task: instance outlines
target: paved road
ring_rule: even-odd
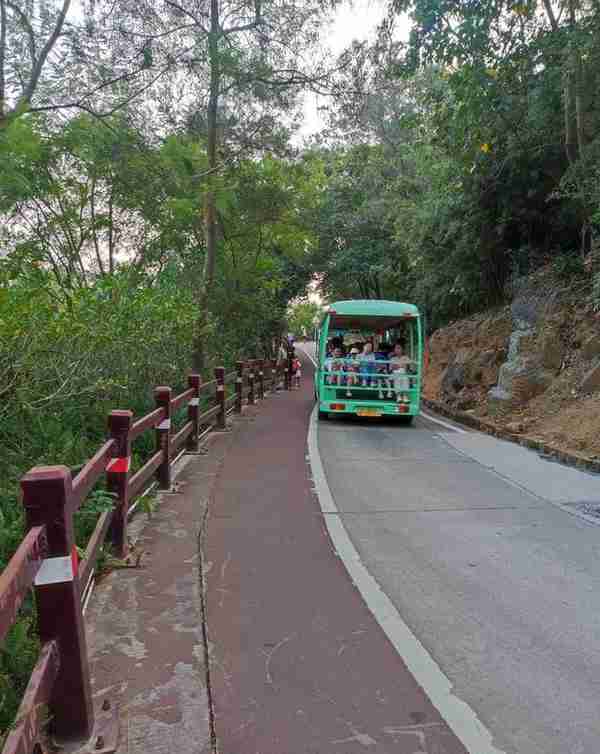
[[[596,754],[600,747],[600,527],[569,512],[600,502],[600,478],[544,461],[530,451],[480,434],[457,432],[421,417],[412,427],[338,419],[319,423],[318,443],[325,474],[347,532],[364,563],[414,633],[453,684],[455,693],[473,709],[493,736],[495,745],[511,754]]]
[[[211,496],[207,529],[202,549],[210,659],[210,685],[219,753],[228,754],[406,754],[465,754],[465,749],[425,695],[372,616],[332,548],[311,485],[306,456],[306,437],[313,401],[310,383],[306,377],[301,391],[283,392],[269,399],[237,421]]]

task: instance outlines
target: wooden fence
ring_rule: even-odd
[[[21,483],[26,519],[26,535],[0,578],[0,643],[4,640],[29,592],[33,588],[36,602],[37,626],[42,648],[25,693],[15,722],[5,741],[2,754],[27,754],[44,752],[40,740],[49,719],[54,734],[60,737],[88,739],[94,732],[94,718],[82,607],[101,550],[108,537],[117,556],[125,556],[128,544],[127,525],[136,499],[154,483],[162,490],[169,490],[174,462],[183,452],[197,452],[201,438],[212,430],[225,430],[228,413],[241,413],[245,401],[251,405],[264,398],[267,390],[274,391],[282,380],[286,390],[291,388],[290,354],[281,362],[256,360],[238,363],[235,370],[227,374],[222,367],[215,369],[214,381],[202,383],[198,374],[189,375],[187,390],[174,397],[170,387],[158,387],[154,390],[156,409],[135,421],[131,410],[112,411],[108,417],[109,438],[75,476],[64,466],[35,467],[23,477]],[[84,503],[91,490],[103,478],[115,498],[115,506],[101,515],[80,563],[74,541],[73,515]],[[156,450],[138,471],[131,473],[132,443],[150,429],[155,432]],[[173,414],[187,408],[187,421],[174,433],[172,424]],[[102,736],[92,747],[103,749]]]

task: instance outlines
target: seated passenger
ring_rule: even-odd
[[[325,384],[334,385],[342,384],[342,379],[340,374],[343,369],[343,354],[341,348],[338,347],[333,350],[333,356],[329,357],[325,360],[324,369],[331,374],[325,378]]]
[[[345,361],[344,370],[347,374],[346,380],[347,390],[346,396],[351,398],[352,394],[350,388],[360,384],[359,371],[360,373],[360,367],[358,359],[360,352],[358,348],[352,347],[350,351],[349,358]]]
[[[393,380],[384,375],[388,375],[391,371],[389,362],[391,347],[390,343],[382,342],[379,346],[375,356],[377,362],[383,362],[376,365],[376,373],[383,376],[377,378],[377,385],[379,389],[379,398],[384,399],[383,389],[387,388],[387,397],[392,399],[392,390]]]
[[[359,364],[360,382],[361,386],[365,386],[369,387],[371,383],[370,375],[374,373],[375,369],[375,355],[373,351],[373,345],[371,341],[366,341],[363,348],[362,354],[359,355]]]
[[[390,358],[390,366],[393,376],[394,389],[398,403],[408,403],[410,399],[408,392],[410,385],[410,378],[406,375],[414,368],[415,364],[404,352],[402,343],[398,341]]]

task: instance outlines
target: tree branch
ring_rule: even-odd
[[[160,78],[170,70],[168,66],[159,71],[159,73],[148,83],[122,100],[109,110],[101,112],[97,111],[83,101],[102,89],[120,80],[128,80],[133,78],[141,73],[142,69],[130,74],[125,74],[110,82],[104,82],[93,90],[85,94],[84,98],[78,101],[49,105],[38,106],[29,108],[30,112],[46,112],[72,108],[81,110],[89,114],[98,119],[108,118],[116,112],[127,105],[135,98],[146,91]]]
[[[177,3],[172,0],[165,0],[165,4],[177,10],[185,15],[189,18],[193,20],[195,25],[197,25],[204,33],[208,35],[209,31],[197,17],[189,11]]]
[[[261,19],[258,18],[253,21],[248,23],[230,27],[226,29],[223,29],[223,36],[227,36],[235,33],[239,33],[254,29],[258,27],[261,23]]]
[[[72,0],[63,0],[63,5],[56,22],[54,29],[43,48],[32,70],[29,82],[25,91],[20,99],[19,106],[30,103],[37,86],[44,65],[49,54],[53,48],[61,33],[63,25]]]
[[[559,28],[550,0],[542,0],[548,18],[551,26],[552,30],[556,32]]]
[[[6,6],[18,15],[21,22],[27,33],[29,40],[29,51],[32,63],[32,65],[35,65],[37,53],[36,47],[35,34],[27,16],[19,7],[10,0],[6,0]]]
[[[261,0],[255,0],[255,16],[253,21],[243,24],[222,29],[223,36],[227,36],[233,34],[248,31],[256,28],[263,23],[261,16]]]
[[[4,118],[5,100],[5,56],[7,29],[7,17],[5,0],[0,0],[0,120]]]
[[[95,250],[96,257],[100,273],[103,277],[105,275],[105,271],[100,252],[97,229],[97,220],[95,208],[95,198],[96,180],[94,177],[91,182],[90,203],[90,207],[92,222],[92,239]]]

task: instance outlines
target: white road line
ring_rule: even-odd
[[[364,565],[345,528],[341,516],[324,515],[324,519],[333,545],[369,609],[414,677],[448,725],[470,754],[506,754],[493,746],[491,734],[468,705],[453,693],[452,684],[405,623],[394,605]],[[339,513],[325,475],[318,448],[318,430],[317,409],[316,405],[311,416],[308,435],[308,450],[315,490],[323,513]]]
[[[421,410],[420,415],[426,419],[447,428],[452,430],[458,433],[467,433],[467,431],[457,426],[451,424],[431,415],[429,412],[425,412]]]
[[[296,346],[300,351],[306,355],[315,367],[316,369],[318,366],[316,360],[302,347],[298,346]]]

